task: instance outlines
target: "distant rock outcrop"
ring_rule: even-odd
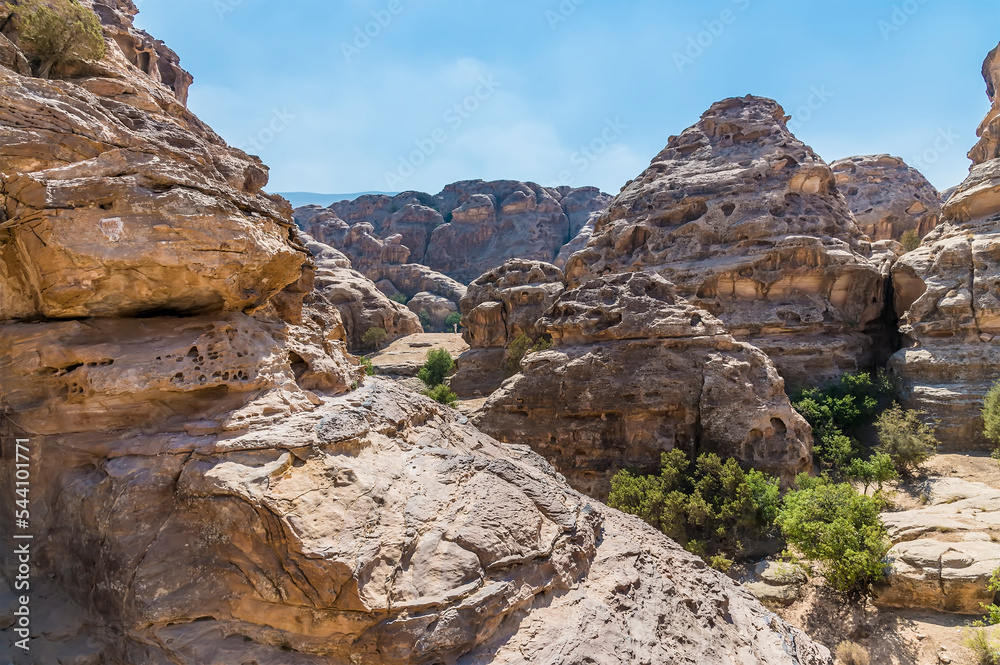
[[[478,180],[453,183],[436,196],[417,192],[406,192],[396,196],[368,195],[355,200],[336,203],[327,208],[308,206],[295,210],[295,219],[302,229],[351,256],[355,269],[366,273],[369,266],[386,260],[379,242],[398,236],[397,242],[410,251],[406,261],[423,265],[466,284],[511,258],[551,262],[565,245],[608,207],[612,197],[594,188],[544,188],[536,184],[513,181],[486,182]]]
[[[846,199],[862,232],[869,236],[872,241],[891,240],[900,241],[908,231],[914,231],[918,238],[922,238],[935,228],[941,219],[942,200],[940,195],[919,171],[906,165],[900,158],[882,154],[846,158],[832,163],[831,168],[835,174],[837,186]]]
[[[607,497],[611,476],[624,467],[656,472],[663,452],[678,448],[692,455],[711,451],[781,477],[786,483],[812,467],[810,426],[792,408],[775,367],[763,352],[728,335],[719,319],[678,297],[673,286],[657,274],[637,272],[599,278],[561,295],[546,315],[536,325],[552,337],[554,349],[528,355],[521,364],[522,371],[491,396],[475,423],[498,439],[526,443],[553,463],[575,488],[598,498]]]
[[[817,155],[788,131],[783,109],[773,100],[756,97],[728,99],[713,105],[697,124],[672,139],[644,173],[625,187],[599,222],[587,247],[569,259],[565,271],[571,286],[577,286],[596,276],[631,271],[657,271],[676,285],[679,293],[718,317],[736,338],[756,345],[769,355],[787,381],[796,386],[815,385],[845,372],[867,368],[872,362],[872,340],[865,330],[878,324],[884,307],[883,279],[843,197],[838,193],[833,172]]]
[[[892,270],[896,308],[906,346],[892,358],[891,367],[900,378],[905,406],[924,410],[938,425],[938,437],[946,447],[954,450],[987,449],[994,445],[985,440],[980,412],[983,398],[991,385],[1000,378],[1000,137],[1000,98],[995,94],[1000,80],[1000,46],[988,55],[983,69],[993,107],[977,131],[981,139],[969,154],[974,163],[968,178],[944,204],[945,222],[925,238],[922,246],[899,259]]]

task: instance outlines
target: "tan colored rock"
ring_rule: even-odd
[[[808,580],[804,571],[799,567],[788,563],[764,561],[757,565],[754,572],[754,581],[748,582],[743,585],[746,590],[763,603],[785,606],[791,605],[802,596],[803,587]]]
[[[978,132],[983,138],[969,155],[976,160],[969,177],[944,205],[948,221],[926,237],[921,247],[901,258],[892,269],[896,308],[905,345],[891,360],[892,371],[900,378],[903,405],[925,411],[938,425],[937,436],[948,450],[990,449],[992,445],[982,434],[981,406],[983,397],[1000,375],[1000,216],[1000,182],[990,174],[1000,168],[992,143],[998,103],[994,97],[997,50],[992,51],[983,67],[994,107]]]
[[[906,165],[901,158],[881,154],[845,158],[830,165],[835,175],[837,187],[847,200],[861,231],[874,241],[887,240],[900,240],[907,231],[915,231],[921,239],[935,228],[941,218],[942,199],[938,192],[919,171]]]
[[[472,348],[462,356],[458,370],[452,381],[452,388],[463,398],[484,397],[497,390],[510,373],[503,365],[507,347],[522,335],[533,343],[545,333],[537,324],[565,289],[563,272],[553,265],[542,262],[513,259],[501,266],[486,273],[471,283],[461,304],[463,336]]]
[[[435,196],[417,192],[406,192],[397,196],[365,195],[355,200],[336,203],[325,209],[318,206],[307,206],[296,210],[295,219],[302,229],[351,256],[355,268],[374,279],[368,269],[378,261],[386,262],[378,242],[399,235],[401,244],[411,251],[408,259],[466,284],[511,258],[551,262],[565,245],[607,208],[612,198],[595,188],[543,188],[535,184],[512,181],[477,181],[454,182]],[[393,254],[396,263],[405,263],[400,254]]]
[[[577,490],[599,498],[608,496],[612,474],[625,467],[653,472],[659,468],[661,453],[677,448],[693,455],[710,451],[777,475],[787,482],[811,468],[811,433],[807,423],[793,410],[784,391],[784,384],[770,360],[761,351],[730,336],[718,319],[677,296],[672,285],[653,273],[628,273],[594,280],[562,295],[539,326],[552,336],[554,349],[525,356],[519,373],[492,395],[476,419],[477,426],[498,439],[525,443],[551,461]]]
[[[371,357],[372,363],[379,375],[394,377],[415,377],[426,362],[428,353],[432,350],[441,349],[447,350],[453,358],[457,358],[470,348],[460,335],[452,333],[421,333],[402,338],[395,341],[386,348]]]
[[[816,154],[788,131],[783,109],[770,99],[750,97],[724,100],[712,106],[699,123],[673,138],[645,172],[623,189],[599,223],[587,247],[569,259],[565,271],[571,287],[597,276],[628,271],[655,271],[677,285],[680,294],[720,318],[737,339],[750,342],[767,353],[792,386],[811,385],[872,365],[872,338],[866,331],[878,327],[884,304],[883,280],[877,267],[867,258],[871,247],[863,240],[847,204],[836,188],[834,174]]]
[[[447,332],[445,323],[447,318],[453,314],[458,314],[458,307],[452,300],[427,292],[419,292],[407,304],[408,309],[419,316],[422,311],[426,311],[431,329],[437,331],[443,331]]]

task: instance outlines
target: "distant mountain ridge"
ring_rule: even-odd
[[[399,192],[390,192],[368,191],[364,192],[345,194],[324,194],[309,192],[277,192],[277,194],[289,200],[294,208],[310,205],[317,205],[326,207],[338,202],[345,201],[352,201],[365,195],[378,195],[395,196]]]

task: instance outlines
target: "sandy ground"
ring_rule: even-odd
[[[814,575],[807,586],[803,598],[788,608],[773,608],[777,614],[833,650],[844,639],[856,642],[868,650],[872,665],[935,665],[946,662],[955,665],[980,665],[963,643],[971,629],[970,624],[977,617],[941,613],[922,610],[900,610],[876,607],[869,602],[861,603],[843,598],[822,586],[822,576]],[[956,477],[1000,488],[1000,466],[985,453],[954,454],[938,454],[925,465],[923,476],[898,485],[893,498],[896,509],[918,508],[927,476]]]

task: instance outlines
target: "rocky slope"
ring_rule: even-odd
[[[717,318],[678,297],[671,283],[652,273],[626,273],[600,278],[562,294],[536,326],[552,337],[554,349],[528,355],[521,364],[522,371],[491,396],[475,423],[498,439],[525,443],[554,463],[576,489],[599,498],[607,497],[611,476],[621,468],[658,469],[661,453],[678,448],[693,456],[703,452],[714,452],[781,477],[786,483],[812,468],[810,427],[792,408],[775,367],[761,351],[730,336]]]
[[[969,176],[944,205],[945,222],[927,237],[921,247],[901,258],[894,266],[892,276],[905,348],[893,357],[891,366],[902,382],[904,403],[909,407],[922,409],[939,423],[938,437],[947,447],[957,450],[992,447],[983,436],[979,411],[983,397],[994,381],[1000,379],[1000,274],[1000,112],[1000,99],[995,95],[1000,78],[1000,46],[988,55],[983,69],[993,107],[977,131],[981,139],[969,154],[974,163]]]
[[[594,188],[544,188],[532,183],[509,181],[486,182],[478,180],[453,183],[435,196],[417,192],[406,192],[395,196],[365,195],[356,200],[336,203],[325,209],[313,205],[295,210],[295,219],[302,229],[350,255],[356,269],[366,273],[369,266],[386,262],[386,252],[378,241],[399,244],[409,250],[408,259],[394,262],[421,264],[466,284],[511,258],[551,262],[565,245],[610,205],[611,197]]]
[[[831,163],[838,188],[845,198],[853,213],[861,231],[874,241],[889,240],[901,240],[907,231],[915,231],[918,237],[922,238],[935,228],[941,219],[942,200],[940,195],[919,171],[908,166],[900,158],[882,154],[851,157]]]
[[[885,296],[880,267],[868,259],[872,247],[863,240],[851,213],[837,189],[833,172],[813,151],[789,133],[783,109],[772,100],[756,97],[727,99],[712,106],[697,124],[672,139],[644,173],[625,187],[599,222],[586,248],[569,259],[565,271],[571,286],[579,286],[595,276],[631,271],[654,271],[676,284],[680,294],[719,318],[737,339],[754,343],[771,357],[786,380],[795,385],[811,385],[872,363],[872,332],[879,327]]]
[[[830,665],[829,653],[764,609],[740,588],[650,529],[576,493],[540,458],[521,446],[504,446],[471,427],[458,413],[383,381],[368,380],[346,351],[340,310],[301,305],[313,286],[310,256],[293,233],[290,208],[260,192],[267,175],[259,161],[227,146],[192,116],[158,74],[134,65],[116,36],[135,9],[128,0],[95,0],[108,29],[109,58],[46,82],[0,67],[0,167],[5,215],[0,238],[0,394],[3,459],[0,493],[12,495],[14,437],[30,440],[32,490],[32,662],[181,665],[308,665],[545,662],[551,664],[665,662]],[[3,550],[3,608],[11,607],[11,550]],[[0,512],[0,532],[13,532],[11,511]],[[13,616],[3,613],[0,628],[9,628]]]

